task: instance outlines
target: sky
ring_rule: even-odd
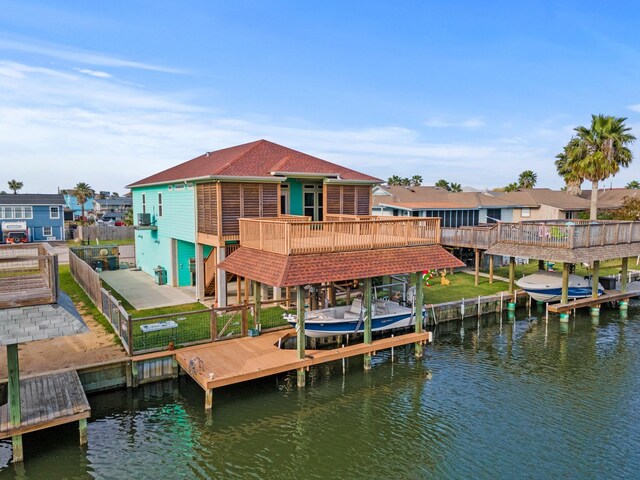
[[[606,2],[584,1],[352,1],[117,1],[0,1],[0,191],[14,178],[24,183],[23,193],[52,193],[84,181],[96,189],[124,193],[126,185],[203,153],[263,138],[384,179],[392,175],[421,175],[428,186],[441,179],[479,188],[494,188],[515,181],[520,172],[530,169],[538,174],[538,186],[560,188],[563,184],[553,163],[577,125],[589,125],[592,113],[621,116],[640,138],[640,2],[617,2],[614,9]],[[640,159],[604,184],[620,187],[640,176]]]

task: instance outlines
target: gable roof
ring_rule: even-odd
[[[378,192],[386,191],[389,195],[377,194],[373,195],[373,206],[386,205],[413,210],[428,209],[473,209],[485,207],[508,207],[512,205],[505,200],[478,192],[451,192],[434,186],[417,186],[407,187],[395,186],[380,186]]]
[[[66,204],[63,195],[57,194],[8,194],[0,194],[0,205],[53,205],[57,206]]]
[[[552,190],[547,188],[533,188],[529,189],[523,189],[511,192],[502,193],[499,197],[500,198],[514,204],[519,204],[525,207],[531,207],[536,208],[542,205],[546,205],[563,210],[583,211],[589,209],[589,202],[578,196],[571,195],[563,191]]]
[[[598,191],[597,205],[599,209],[617,209],[621,207],[626,197],[640,197],[640,190],[621,188],[611,188],[613,189],[601,190]],[[590,202],[592,190],[583,190],[580,196]]]
[[[175,181],[202,179],[213,177],[246,177],[272,179],[276,176],[285,176],[289,174],[316,175],[320,177],[333,176],[342,180],[380,183],[382,180],[277,144],[264,140],[253,142],[206,153],[200,156],[135,182],[127,187],[167,183]]]

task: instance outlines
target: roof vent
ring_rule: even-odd
[[[207,157],[211,156],[210,155],[210,153],[208,150],[205,155]]]

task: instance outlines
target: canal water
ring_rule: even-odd
[[[551,478],[639,478],[640,470],[640,309],[631,308],[627,319],[621,319],[617,310],[604,309],[597,325],[588,315],[571,316],[569,324],[560,324],[555,315],[546,322],[542,312],[519,312],[515,323],[494,316],[443,325],[436,332],[435,344],[427,348],[425,358],[417,363],[407,347],[375,356],[372,371],[364,373],[361,358],[348,360],[344,375],[341,362],[312,369],[305,389],[297,390],[294,375],[284,375],[216,391],[213,415],[204,414],[204,393],[188,378],[90,396],[89,448],[80,448],[75,424],[25,436],[25,464],[17,467],[10,463],[10,442],[0,443],[0,478],[47,479],[70,478],[150,478],[154,479],[205,478],[307,479],[312,478],[368,479]]]

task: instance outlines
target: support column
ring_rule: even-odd
[[[494,271],[494,257],[495,256],[491,255],[489,257],[489,283],[492,284],[493,284]]]
[[[254,314],[254,321],[256,329],[260,329],[261,319],[261,313],[262,291],[262,286],[261,282],[255,281],[254,284],[254,297],[255,301]]]
[[[11,344],[6,346],[7,352],[8,382],[8,396],[9,418],[9,425],[12,427],[19,427],[21,423],[20,393],[19,371],[18,344]],[[24,457],[23,452],[22,435],[17,435],[12,437],[13,455],[13,462],[22,462]]]
[[[216,270],[216,299],[218,307],[227,307],[227,289],[226,272],[218,267]],[[225,247],[224,246],[220,247],[216,247],[217,265],[219,265],[225,258]]]
[[[566,262],[563,263],[562,280],[562,292],[561,303],[564,304],[568,303],[568,294],[569,276],[570,264]]]
[[[242,277],[238,275],[236,275],[236,303],[238,304],[242,303],[242,286],[243,280],[242,282]]]
[[[80,419],[79,422],[79,437],[80,445],[85,445],[88,443],[87,424],[87,420],[86,418],[84,419]]]
[[[423,289],[422,274],[419,270],[416,275],[415,294],[415,333],[421,333],[423,325]],[[423,355],[423,347],[422,342],[415,342],[415,357],[420,359]]]
[[[364,318],[364,344],[371,344],[372,342],[372,278],[364,278],[363,287],[363,296]],[[364,370],[371,370],[371,353],[366,353],[364,356]]]
[[[627,291],[628,271],[628,257],[624,257],[623,259],[622,257],[621,274],[621,287],[620,289],[623,294]]]
[[[598,296],[599,273],[600,267],[600,262],[597,260],[593,262],[592,277],[592,298],[597,300]]]
[[[282,300],[282,288],[280,287],[273,286],[273,299],[276,300]]]
[[[512,296],[515,290],[515,257],[510,257],[509,260],[509,294]]]
[[[212,409],[213,399],[213,389],[206,389],[205,392],[205,410],[210,410]]]
[[[297,336],[297,349],[298,359],[303,360],[305,357],[305,345],[306,341],[305,332],[305,292],[303,286],[296,286],[297,300],[297,324],[296,328]],[[305,368],[299,368],[297,372],[297,385],[300,389],[305,386]]]
[[[477,286],[479,285],[479,278],[480,258],[480,254],[478,249],[476,248],[474,254],[475,252],[475,274],[474,285]]]
[[[200,301],[204,300],[205,296],[205,287],[204,258],[204,250],[202,244],[196,243],[195,246],[195,266],[196,270],[195,274],[196,278],[196,301]]]

